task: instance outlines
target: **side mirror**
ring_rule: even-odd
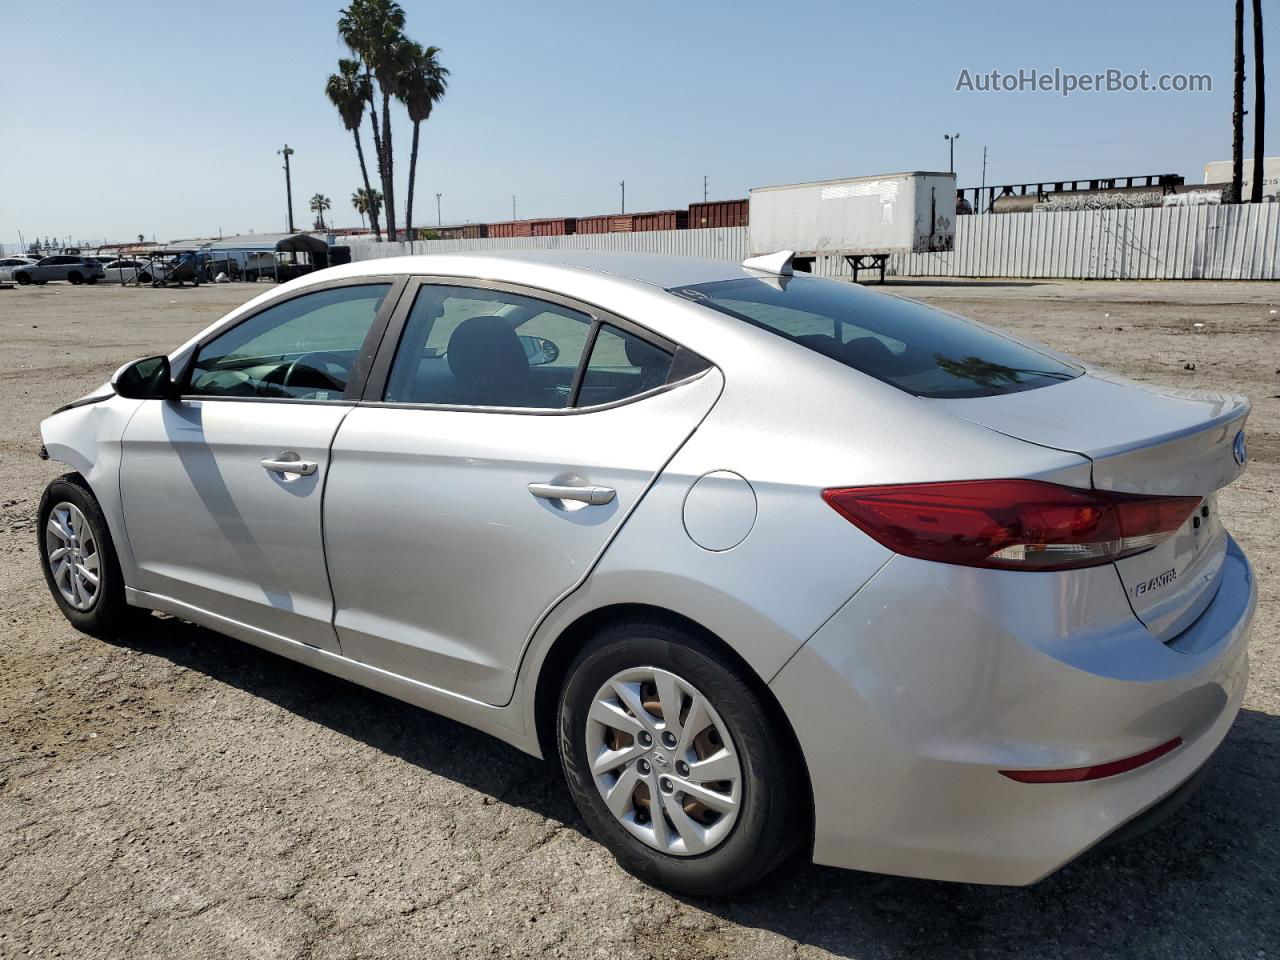
[[[559,357],[560,353],[558,346],[551,340],[539,337],[520,334],[519,339],[525,352],[526,358],[530,366],[545,365],[553,362]]]
[[[112,378],[111,385],[116,394],[124,398],[133,399],[168,399],[175,395],[168,357],[161,355],[137,360],[120,368]]]

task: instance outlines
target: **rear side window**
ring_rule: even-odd
[[[672,293],[760,327],[914,395],[931,398],[986,397],[1034,389],[1079,376],[1084,371],[981,326],[926,305],[895,297],[878,295],[853,284],[808,277],[758,279],[746,278],[672,289]]]
[[[673,356],[660,348],[640,338],[607,324],[602,324],[597,333],[579,391],[578,406],[592,406],[616,402],[664,385],[671,371]]]
[[[427,285],[419,288],[395,356],[383,400],[391,402],[496,407],[559,409],[569,405],[577,370],[594,322],[590,316],[566,307],[504,291],[448,285]]]

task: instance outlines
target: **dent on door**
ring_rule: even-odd
[[[660,394],[607,410],[551,415],[359,406],[346,418],[335,439],[325,497],[325,545],[336,608],[335,624],[344,655],[488,704],[508,703],[524,643],[546,611],[583,580],[611,538],[658,473],[711,409],[724,381],[714,368],[699,378]]]

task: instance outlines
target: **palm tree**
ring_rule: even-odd
[[[394,179],[392,134],[390,120],[390,101],[396,92],[399,75],[403,71],[405,14],[402,7],[394,0],[350,0],[350,5],[341,11],[338,26],[340,37],[363,65],[366,78],[376,79],[377,93],[381,99],[381,132],[379,127],[373,82],[367,91],[383,193],[386,199],[388,240],[397,240],[394,210]]]
[[[1242,202],[1244,87],[1245,72],[1244,67],[1243,22],[1243,0],[1235,0],[1234,68],[1233,81],[1233,126],[1231,202],[1237,204]]]
[[[1265,81],[1264,58],[1263,17],[1261,0],[1253,0],[1254,71],[1255,75],[1254,106],[1254,151],[1251,198],[1252,203],[1261,203],[1263,195],[1263,177],[1265,134]]]
[[[344,125],[353,135],[365,192],[369,192],[371,188],[362,147],[359,130],[364,115],[366,103],[371,100],[371,82],[368,76],[362,72],[360,61],[342,57],[339,61],[339,73],[329,75],[325,90],[327,96],[340,113]],[[376,213],[370,212],[370,224],[377,240],[382,240]]]
[[[325,229],[324,216],[324,212],[332,207],[330,199],[320,193],[315,193],[309,201],[309,207],[317,216],[316,222],[317,228],[321,230]]]
[[[404,103],[413,125],[413,132],[405,218],[404,224],[407,236],[412,237],[412,220],[414,189],[419,148],[420,125],[431,116],[432,108],[445,94],[449,71],[438,63],[437,56],[441,51],[438,47],[430,46],[425,49],[416,43],[408,43],[406,53],[407,67],[400,79],[398,96]]]
[[[362,223],[364,214],[368,212],[371,224],[375,222],[382,204],[382,195],[379,191],[372,189],[359,189],[352,194],[352,204],[362,216]]]

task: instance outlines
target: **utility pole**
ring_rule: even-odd
[[[706,203],[708,199],[708,175],[704,175],[703,180],[703,202]]]
[[[625,180],[620,181],[621,195],[621,208],[620,213],[625,214]]]
[[[960,135],[958,132],[954,134],[944,134],[944,138],[949,142],[950,162],[949,168],[950,172],[954,174],[954,144]]]
[[[442,193],[437,192],[435,195],[437,202],[438,226],[442,226],[441,207],[441,201]]]
[[[981,183],[982,189],[979,194],[975,212],[981,213],[982,196],[985,192],[985,176],[987,164],[987,156],[988,148],[984,144],[983,153],[983,161]]]
[[[512,194],[512,218],[513,220],[517,219],[516,212],[516,195]]]
[[[1265,138],[1265,127],[1264,122],[1265,110],[1264,57],[1262,0],[1253,0],[1254,69],[1255,73],[1254,106],[1254,152],[1251,203],[1261,203],[1263,195],[1263,173]]]
[[[1243,22],[1244,0],[1235,0],[1234,60],[1232,168],[1232,203],[1242,203],[1243,159],[1243,120],[1245,113],[1243,106],[1245,72],[1244,66]]]
[[[286,176],[287,210],[287,230],[290,234],[295,232],[292,203],[291,184],[290,157],[295,151],[291,148],[286,143],[282,150],[278,151],[278,155],[284,156],[284,168]]]

